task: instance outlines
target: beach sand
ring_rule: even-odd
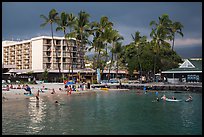
[[[39,92],[39,98],[43,96],[51,97],[54,96],[68,96],[67,92],[64,87],[65,85],[62,83],[42,83],[44,84],[39,84],[33,85],[31,84],[29,85],[31,89],[33,96],[23,95],[27,92],[23,89],[11,89],[8,91],[2,91],[2,98],[3,102],[4,100],[23,99],[24,99],[32,97],[36,97],[37,93],[37,91],[43,88],[43,85],[46,90],[42,90],[45,92]],[[128,91],[128,89],[110,89],[106,90],[94,89],[84,89],[86,90],[73,91],[72,90],[71,95],[86,94],[93,94],[97,92],[117,91]],[[51,94],[54,88],[55,91],[55,94]],[[17,85],[13,85],[13,87],[17,87]],[[60,87],[63,90],[59,90]]]
[[[67,95],[67,92],[65,91],[64,84],[54,83],[43,83],[45,84],[29,85],[31,89],[33,96],[31,96],[25,95],[23,94],[27,92],[23,89],[11,89],[8,91],[2,91],[2,99],[22,99],[31,97],[35,97],[37,95],[37,91],[43,88],[43,85],[45,90],[42,90],[45,92],[40,92],[39,95],[39,97],[53,95]],[[84,92],[91,92],[91,90],[87,90],[89,89],[82,91],[78,92],[74,92],[73,90],[72,94],[76,94]],[[53,89],[55,90],[55,94],[51,94],[51,93],[53,90]],[[13,85],[13,87],[17,87],[17,85]],[[59,88],[63,89],[60,92]]]

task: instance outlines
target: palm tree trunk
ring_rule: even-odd
[[[116,62],[117,60],[116,64],[117,68],[116,69],[116,78],[118,78],[118,57],[116,53]]]
[[[73,55],[73,47],[72,47],[72,50],[70,50],[71,65],[72,65],[72,81],[73,81],[73,63],[75,63],[73,62],[73,56],[72,55]],[[78,45],[78,43],[77,43],[77,39],[76,39],[76,45]],[[70,47],[71,48],[71,47]],[[71,51],[72,51],[72,52]]]
[[[112,66],[113,58],[113,52],[111,56],[111,61],[109,69],[108,79],[108,83],[110,79],[110,71]]]
[[[139,56],[138,54],[138,60],[140,71],[140,79],[141,81],[140,82],[142,83],[142,70],[140,61]]]
[[[153,82],[155,82],[155,73],[156,61],[156,54],[155,52],[154,59],[154,64],[153,77]]]
[[[64,34],[66,45],[68,52],[69,50],[69,48],[68,43],[66,39],[66,33],[64,29]],[[70,69],[70,64],[68,70],[69,70],[68,73],[68,79],[69,81]]]
[[[53,45],[55,48],[56,55],[56,59],[58,58],[57,55],[56,47],[54,42],[53,33],[53,27],[51,22],[51,31],[52,37]],[[58,62],[59,76],[60,79],[61,74],[59,62],[59,60],[55,60]]]
[[[172,47],[172,52],[174,48],[174,46],[175,36],[173,34],[173,38]]]
[[[97,64],[97,68],[100,67],[99,64],[100,54],[100,50],[98,51]]]

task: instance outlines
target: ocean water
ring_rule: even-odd
[[[28,99],[16,100],[9,100],[2,103],[2,134],[5,135],[202,135],[202,93],[190,93],[193,98],[193,102],[185,102],[185,99],[188,97],[189,93],[175,93],[166,91],[161,92],[157,95],[153,92],[147,92],[147,94],[134,90],[129,91],[117,91],[99,92],[91,94],[83,94],[67,96],[68,95],[61,96],[43,97],[42,96],[38,102],[34,97]],[[164,93],[168,97],[174,96],[178,99],[182,99],[182,102],[166,102],[161,100],[158,102],[152,102],[157,97],[161,98]],[[58,100],[59,104],[55,104],[55,100]]]

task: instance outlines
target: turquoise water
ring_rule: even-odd
[[[15,135],[86,135],[202,135],[202,93],[190,93],[193,98],[193,102],[186,102],[184,101],[187,97],[189,93],[181,93],[165,92],[158,95],[160,97],[164,94],[168,97],[174,96],[178,99],[184,100],[180,102],[165,102],[161,100],[158,102],[151,102],[157,97],[155,93],[136,93],[138,92],[133,90],[131,91],[115,91],[101,92],[90,94],[83,94],[68,96],[54,96],[51,98],[43,97],[38,101],[34,98],[12,101],[6,101],[2,103],[2,134],[4,135],[8,134]],[[55,99],[59,101],[60,105],[54,103]]]

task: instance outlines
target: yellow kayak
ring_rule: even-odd
[[[108,90],[108,88],[99,88],[102,90]]]

